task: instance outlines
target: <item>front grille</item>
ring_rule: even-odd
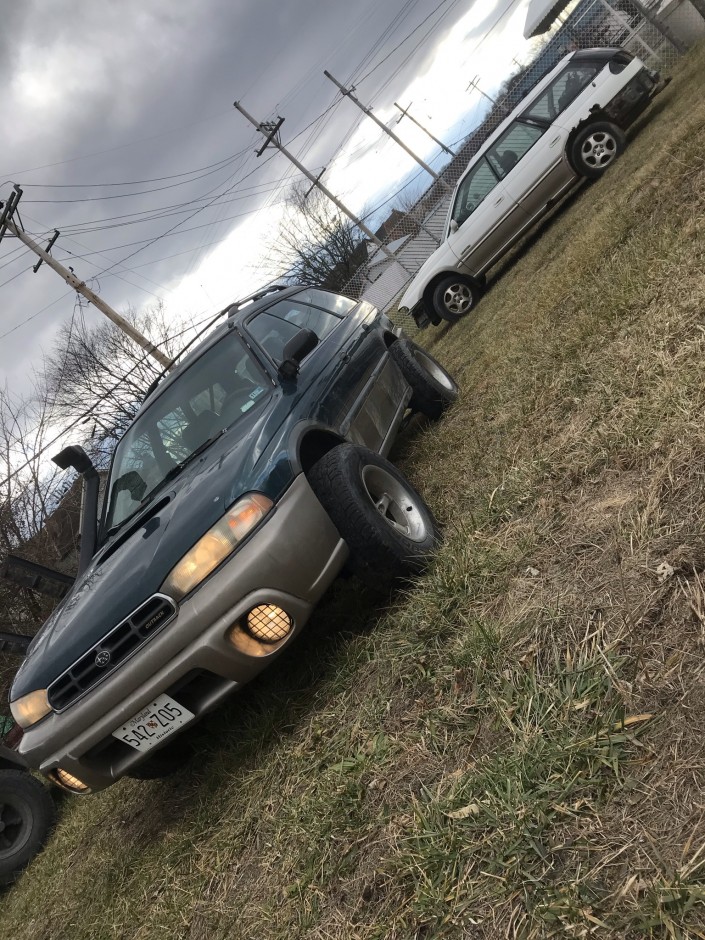
[[[76,661],[71,667],[48,687],[48,702],[54,710],[59,711],[66,708],[113,671],[148,639],[159,630],[176,615],[176,607],[173,601],[161,595],[155,595],[114,628],[101,640]]]

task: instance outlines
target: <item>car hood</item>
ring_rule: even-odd
[[[11,694],[12,700],[37,688],[45,688],[85,652],[159,589],[167,575],[184,554],[224,513],[238,497],[251,490],[267,491],[262,472],[258,473],[259,439],[270,439],[271,433],[255,425],[245,430],[239,422],[237,427],[226,433],[190,465],[136,517],[128,522],[104,545],[61,604],[38,632],[14,681]],[[277,468],[276,478],[282,480],[281,468]]]
[[[448,240],[445,240],[439,247],[424,263],[417,273],[401,299],[399,306],[411,309],[420,301],[427,286],[436,275],[445,271],[456,271],[458,264],[458,257],[452,251]]]

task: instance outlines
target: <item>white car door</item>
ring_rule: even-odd
[[[582,102],[585,95],[590,96],[593,81],[601,66],[589,63],[569,63],[563,71],[522,113],[498,143],[487,153],[491,165],[500,175],[507,190],[531,219],[535,219],[557,198],[570,187],[577,177],[565,154],[567,140],[574,126],[572,113],[582,110]],[[523,156],[516,168],[503,173],[503,164],[507,151],[522,152]]]
[[[463,177],[455,193],[448,236],[446,244],[458,259],[460,270],[472,275],[480,274],[491,262],[497,251],[497,245],[506,243],[508,233],[514,226],[513,216],[516,206],[485,159],[481,158]]]

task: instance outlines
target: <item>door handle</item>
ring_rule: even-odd
[[[497,206],[498,205],[502,202],[504,197],[502,196],[500,196],[494,201],[493,206]]]
[[[550,142],[549,146],[552,147],[559,143],[561,139],[560,135],[556,137],[551,141]]]
[[[340,361],[344,362],[345,363],[349,362],[351,358],[351,353],[349,352],[342,352],[339,356]]]

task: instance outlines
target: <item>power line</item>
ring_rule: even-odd
[[[176,228],[189,219],[185,219],[178,223],[166,232],[154,237],[154,238],[146,240],[142,247],[133,252],[132,252],[120,261],[112,263],[108,268],[100,269],[98,265],[93,264],[98,270],[98,274],[113,276],[122,279],[120,273],[113,270],[116,267],[121,267],[125,261],[134,256],[151,245],[165,237],[173,233]],[[61,295],[61,296],[44,307],[9,330],[6,331],[0,335],[0,339],[7,337],[28,323],[34,320],[51,307],[74,292],[70,292]],[[201,207],[191,214],[189,218],[193,218],[199,212],[208,207],[207,205]],[[241,179],[245,179],[253,173],[259,167],[255,167],[253,171],[245,177]],[[140,288],[138,289],[147,290],[138,285],[131,285]],[[270,157],[264,162],[267,163],[272,158]],[[73,254],[67,249],[63,249],[70,254]],[[71,238],[71,233],[67,237]],[[250,214],[248,213],[244,213],[241,215]],[[211,204],[215,201],[211,200]],[[140,243],[132,243],[136,245]],[[10,280],[14,280],[13,276]],[[102,252],[98,252],[97,253],[102,254]],[[212,224],[211,222],[206,225]],[[167,289],[163,288],[161,289],[165,290]],[[151,293],[149,290],[147,293]]]
[[[232,190],[238,183],[252,175],[260,166],[256,166],[249,174],[240,180],[236,181],[229,189],[210,200],[207,204],[196,209],[191,215],[175,224],[165,232],[155,237],[144,246],[133,251],[118,262],[113,264],[102,273],[108,273],[128,260],[168,235],[191,218],[208,208],[218,199]]]
[[[441,0],[441,2],[406,36],[391,50],[372,68],[363,76],[357,82],[362,83],[374,73],[378,69],[403,45],[443,7],[450,0]],[[452,0],[452,8],[461,0]],[[430,30],[424,36],[425,39],[432,30]]]
[[[28,267],[23,269],[5,281],[0,284],[0,289],[13,281],[21,275],[32,269],[32,264]],[[18,258],[14,260],[19,260]]]
[[[4,262],[5,263],[0,264],[0,270],[13,264],[20,259],[25,249],[23,245],[20,244],[9,253]]]
[[[75,253],[64,247],[63,250],[69,254],[76,260],[85,260],[94,255],[100,255],[107,256],[107,252],[116,251],[122,249],[139,245],[145,245],[152,239],[147,238],[104,248],[100,250],[89,250],[82,254]],[[254,212],[260,212],[259,208],[228,216],[215,222],[209,222],[183,229],[180,232],[162,236],[163,237],[172,237],[172,235],[180,235],[210,227],[216,224],[227,221],[241,218]],[[79,244],[76,240],[74,236],[66,236],[71,240]],[[228,200],[229,203],[236,200]]]
[[[189,211],[192,206],[208,197],[213,192],[212,188],[208,193],[199,196],[185,202],[164,206],[158,209],[142,210],[102,219],[87,220],[83,222],[72,223],[64,229],[71,234],[84,234],[96,231],[102,231],[114,228],[118,228],[147,221],[152,221]],[[244,187],[242,191],[245,195],[238,195],[224,202],[239,201],[276,190],[276,183],[282,183],[285,178],[274,182],[275,186],[268,183],[262,183],[249,187]],[[226,195],[239,183],[245,180],[268,161],[255,167],[252,171],[239,179],[221,195]],[[254,192],[264,186],[271,187],[260,192]],[[133,219],[133,222],[119,222],[124,219]],[[101,224],[101,223],[114,222],[118,223],[114,225]],[[141,215],[144,218],[134,218]]]
[[[246,151],[244,150],[232,156],[227,162],[219,164],[215,169],[211,169],[206,172],[175,183],[135,192],[87,197],[75,197],[64,199],[27,199],[24,203],[39,204],[56,204],[96,202],[101,202],[109,200],[131,198],[171,189],[190,184],[219,172],[230,165]],[[89,184],[93,187],[101,184]],[[124,185],[122,184],[106,184],[110,185]]]
[[[226,114],[231,114],[231,109],[222,111],[205,118],[176,126],[162,132],[133,140],[123,144],[67,159],[7,173],[7,176],[16,178],[24,174],[76,162],[96,156],[102,155],[131,147],[143,142],[154,140],[215,119]],[[1,171],[0,175],[5,175],[6,171]]]
[[[3,227],[11,232],[36,254],[41,260],[32,268],[36,272],[42,262],[52,269],[72,288],[83,296],[164,367],[170,367],[170,361],[144,336],[101,297],[89,288],[84,280],[78,277],[72,268],[65,268],[50,252],[51,247],[59,234],[58,229],[45,249],[41,248],[24,229],[17,209],[23,191],[17,186],[5,205],[3,213]]]
[[[91,407],[82,413],[68,425],[55,437],[44,445],[32,456],[34,460],[55,444],[71,430],[91,416],[98,406],[117,390],[132,373],[143,364],[149,354],[145,353],[130,369],[119,378],[117,382],[95,401]],[[172,336],[154,345],[158,348],[205,323],[209,323],[199,335],[201,335],[223,315],[224,311],[220,311],[215,317],[209,317],[190,325]],[[4,487],[14,478],[31,464],[32,460],[28,460],[9,474],[4,480],[0,482],[0,487]],[[183,349],[173,358],[175,363],[184,350]],[[38,427],[29,432],[25,432],[27,437],[36,432]]]
[[[63,294],[20,323],[0,335],[0,340],[10,335],[28,323],[34,320],[51,307],[58,303],[65,298],[74,294],[74,290],[63,293]]]
[[[45,183],[25,184],[22,188],[49,188],[53,189],[70,188],[103,188],[133,185],[140,185],[180,178],[224,165],[246,152],[247,148],[234,154],[230,155],[217,162],[180,173],[161,177],[157,177],[140,180],[136,180],[117,182],[89,183],[71,183],[57,184]]]
[[[139,268],[162,262],[172,258],[199,251],[204,248],[216,245],[228,240],[230,234],[214,241],[203,244],[163,257],[129,268],[125,269],[125,273],[133,272]],[[204,228],[210,228],[223,222],[247,216],[260,211],[259,207],[258,209],[254,209],[232,216],[227,217],[216,222],[193,227],[178,233],[170,233],[171,235],[178,234],[183,234],[187,231],[193,231]],[[283,204],[284,200],[269,205],[273,206]],[[112,276],[116,276],[107,270],[102,273]],[[105,254],[102,252],[90,252],[87,254]],[[88,256],[75,256],[80,259],[84,259]],[[159,237],[170,237],[170,235],[165,235]]]

